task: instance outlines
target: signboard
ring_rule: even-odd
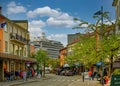
[[[120,86],[120,74],[118,75],[112,75],[111,78],[110,86]]]

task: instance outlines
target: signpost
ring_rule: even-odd
[[[111,78],[110,86],[120,86],[120,74],[118,75],[112,75]]]

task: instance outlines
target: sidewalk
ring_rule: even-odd
[[[52,75],[46,75],[46,77],[38,78],[33,79],[35,78],[30,78],[26,80],[28,81],[23,81],[22,79],[18,80],[11,81],[7,82],[8,81],[0,82],[0,86],[12,86],[26,83],[38,82],[43,80],[50,79],[54,78],[54,75],[50,74]],[[84,83],[81,78],[79,81],[75,81],[68,85],[69,86],[103,86],[98,82],[100,81],[94,80],[84,80]]]
[[[100,81],[92,80],[85,80],[84,82],[80,81],[76,81],[68,85],[69,86],[103,86],[98,82]]]
[[[25,81],[23,79],[11,81],[7,82],[9,81],[6,81],[0,82],[0,86],[12,86],[20,84],[28,83],[35,82],[42,80],[49,79],[51,77],[47,76],[46,77],[38,78],[30,78]]]

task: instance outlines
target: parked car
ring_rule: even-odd
[[[65,72],[67,71],[64,70],[60,72],[60,75],[65,75]]]
[[[49,69],[45,69],[45,73],[47,74],[50,73]]]
[[[74,72],[70,70],[66,70],[65,73],[66,76],[71,76],[75,73]]]

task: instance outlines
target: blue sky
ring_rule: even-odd
[[[92,18],[93,14],[102,8],[100,7],[103,6],[104,11],[109,11],[110,13],[111,20],[115,20],[115,7],[112,6],[112,4],[113,0],[0,0],[0,6],[2,6],[3,7],[2,12],[5,16],[12,20],[28,20],[29,22],[29,29],[32,41],[33,37],[36,37],[41,35],[41,32],[45,32],[47,38],[49,39],[56,40],[62,42],[65,46],[67,43],[67,34],[72,34],[80,32],[82,33],[81,30],[74,30],[72,29],[76,23],[76,22],[73,21],[73,18],[77,17],[80,19],[87,21],[91,23],[95,23],[96,20]]]

